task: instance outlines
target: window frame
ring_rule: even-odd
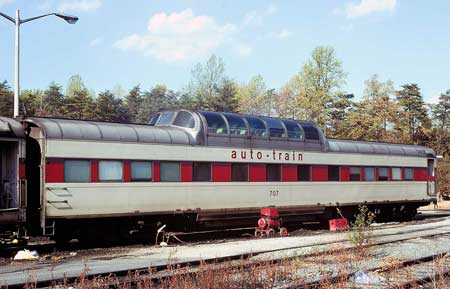
[[[328,165],[328,181],[332,181],[337,182],[341,180],[341,170],[339,165]],[[334,168],[337,169],[337,180],[336,178],[332,180],[330,177],[330,170],[331,172],[330,168]]]
[[[312,165],[308,164],[300,164],[298,165],[297,166],[297,181],[302,182],[312,182]],[[302,180],[299,176],[303,175],[299,173],[303,170],[298,169],[301,167],[304,167],[308,169],[308,179]]]
[[[182,175],[181,168],[181,162],[177,161],[160,161],[159,164],[159,181],[162,182],[181,182],[181,177],[182,179],[181,173]],[[168,164],[166,163],[170,163],[177,164],[178,166],[178,180],[163,180],[163,175],[162,173],[164,164]]]
[[[372,182],[377,181],[377,169],[376,167],[368,166],[367,167],[363,167],[364,173],[364,181]],[[368,180],[367,177],[368,173],[367,175],[367,169],[373,169],[373,178],[372,180]]]
[[[63,162],[63,181],[66,183],[87,183],[91,182],[92,178],[92,162],[91,160],[81,159],[64,159]],[[89,174],[88,175],[88,179],[85,181],[70,181],[66,180],[66,162],[72,162],[74,161],[83,162],[87,162],[88,164],[88,170]]]
[[[152,182],[154,178],[154,171],[153,167],[154,167],[153,161],[139,160],[132,160],[129,162],[130,170],[130,181],[133,182]],[[150,169],[151,177],[149,178],[133,178],[133,163],[146,163],[150,164]]]
[[[124,166],[125,168],[124,161],[122,160],[98,160],[98,181],[101,182],[123,182],[124,180]],[[121,179],[112,179],[102,180],[101,177],[101,165],[102,161],[103,163],[108,162],[116,162],[121,164]]]
[[[275,164],[269,163],[265,165],[266,175],[266,181],[269,182],[281,182],[282,180],[282,165],[280,164]],[[271,167],[277,167],[278,169],[278,179],[269,179],[269,172],[268,168]]]
[[[349,181],[352,182],[358,182],[362,181],[362,171],[360,166],[350,166],[349,169]],[[356,169],[356,167],[359,171],[359,178],[358,180],[354,179],[352,179],[352,175],[356,175],[357,174],[352,174],[352,169]]]
[[[410,167],[407,167],[403,168],[404,181],[414,181],[414,168]],[[407,178],[407,171],[408,169],[411,173],[411,178]]]
[[[249,180],[249,171],[250,167],[248,163],[231,163],[231,181],[234,182],[248,182]],[[246,166],[246,178],[247,179],[243,180],[238,179],[240,180],[234,178],[233,169],[233,168],[237,166]]]
[[[391,180],[394,181],[401,181],[403,180],[402,173],[402,168],[400,167],[392,167],[391,170],[391,177],[392,175]],[[394,170],[397,170],[397,168],[400,174],[400,177],[399,178],[395,178],[394,175]]]
[[[212,180],[212,166],[211,162],[192,162],[192,182],[211,182]],[[199,164],[207,164],[209,167],[209,178],[206,180],[201,180],[195,179],[195,166]]]
[[[378,180],[376,181],[389,181],[389,167],[377,167],[378,173]],[[386,169],[386,177],[385,177],[386,179],[385,180],[381,180],[380,168],[381,169]],[[383,177],[384,179],[384,176]]]

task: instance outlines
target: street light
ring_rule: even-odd
[[[0,16],[2,16],[13,23],[16,27],[15,50],[15,74],[14,97],[14,117],[19,116],[19,95],[20,91],[19,80],[19,50],[20,52],[19,45],[20,25],[24,23],[32,21],[44,17],[53,15],[63,19],[70,24],[74,24],[78,21],[78,17],[74,16],[67,15],[60,13],[50,13],[38,16],[25,19],[20,19],[20,14],[19,10],[16,10],[16,17],[15,19],[7,15],[0,12]]]

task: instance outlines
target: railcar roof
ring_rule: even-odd
[[[411,145],[391,143],[374,142],[356,141],[348,140],[330,139],[328,140],[329,148],[329,152],[355,153],[372,154],[402,155],[407,156],[432,157],[435,157],[435,152],[431,149],[423,146],[415,145]]]
[[[155,143],[194,145],[200,143],[197,136],[190,134],[188,130],[174,126],[159,126],[90,121],[34,117],[28,117],[23,121],[35,124],[42,129],[46,138],[57,139],[65,139],[88,140],[111,141]],[[258,145],[257,141],[237,142],[237,138],[227,138],[229,142],[220,141],[224,137],[218,138],[217,143],[209,141],[208,145],[232,146],[245,147],[250,146],[264,148],[307,150],[312,150],[328,152],[345,153],[373,154],[396,155],[426,157],[435,157],[436,155],[432,149],[422,146],[391,143],[357,141],[334,139],[327,139],[322,133],[320,137],[322,144],[310,147],[304,145],[300,146],[303,142],[293,142],[286,139],[286,141],[278,139],[274,142],[267,140],[261,140],[262,144]],[[17,128],[17,121],[10,119],[0,117],[0,133],[2,125],[6,123],[15,128],[15,131],[20,132]],[[316,127],[313,123],[307,122],[298,122],[303,130],[309,126]],[[321,133],[320,128],[314,131]]]
[[[59,119],[33,117],[29,117],[24,121],[33,123],[42,129],[46,138],[59,139],[97,140],[110,141],[136,142],[153,143],[183,144],[190,145],[194,143],[190,136],[182,130],[172,127],[163,128],[147,125],[114,123],[106,122]]]
[[[8,137],[25,138],[25,134],[21,125],[20,122],[16,121],[15,119],[3,117],[0,117],[0,136]]]

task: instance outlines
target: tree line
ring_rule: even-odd
[[[357,100],[353,93],[344,90],[347,74],[332,47],[321,46],[314,49],[299,71],[279,89],[269,88],[261,75],[254,76],[248,82],[238,83],[227,75],[222,58],[213,55],[204,63],[199,63],[192,69],[190,81],[183,90],[175,91],[162,84],[157,85],[148,90],[143,90],[139,84],[126,91],[119,87],[96,94],[85,86],[80,76],[76,75],[70,78],[65,88],[59,84],[51,83],[46,90],[22,90],[20,97],[20,111],[22,115],[46,116],[119,122],[148,123],[152,115],[160,110],[181,108],[199,110],[221,111],[309,120],[316,122],[324,131],[328,137],[361,140],[395,142],[424,145],[432,148],[445,158],[439,164],[438,172],[441,178],[438,188],[442,191],[450,191],[450,143],[449,128],[450,104],[450,89],[441,93],[438,103],[433,105],[425,103],[420,87],[417,83],[404,83],[397,90],[391,80],[382,81],[376,74],[366,79],[364,93]],[[13,112],[13,93],[8,83],[0,81],[0,116],[11,116]]]

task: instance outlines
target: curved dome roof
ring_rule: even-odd
[[[34,124],[42,129],[46,138],[57,139],[97,140],[108,141],[137,142],[154,143],[185,144],[190,145],[194,143],[190,136],[182,130],[174,127],[163,128],[148,125],[128,124],[91,121],[46,118],[30,117],[24,121]]]
[[[25,134],[22,126],[20,122],[16,121],[15,119],[4,117],[0,117],[0,137],[8,137],[25,138]]]
[[[423,146],[415,145],[411,145],[391,143],[374,142],[356,141],[348,140],[328,139],[329,149],[330,152],[351,153],[374,154],[401,155],[408,156],[435,157],[435,152],[431,149]]]

